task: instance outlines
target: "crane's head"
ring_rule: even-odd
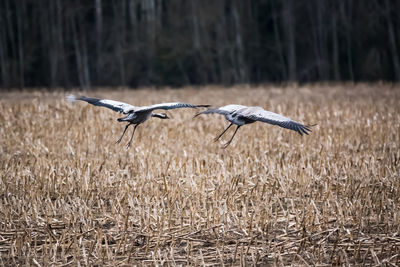
[[[152,117],[156,117],[162,119],[169,119],[168,115],[165,113],[152,113]]]

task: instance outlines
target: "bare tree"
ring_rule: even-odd
[[[347,71],[349,75],[350,80],[353,81],[355,80],[354,70],[353,63],[353,56],[352,37],[353,25],[352,27],[353,21],[352,17],[353,9],[353,0],[349,0],[347,1],[341,1],[340,4],[341,17],[343,25],[343,29],[345,33],[345,52],[347,57],[347,61],[346,63],[347,67]]]
[[[95,0],[95,11],[96,37],[96,73],[96,79],[99,80],[101,79],[101,72],[103,64],[102,56],[102,52],[103,44],[102,46],[103,40],[103,15],[102,0]]]
[[[244,52],[245,52],[243,44],[243,37],[241,24],[241,18],[239,14],[238,6],[238,2],[237,0],[232,2],[232,17],[233,17],[235,37],[234,36],[235,49],[235,53],[236,57],[235,60],[236,70],[237,82],[242,83],[247,82],[247,65],[245,61],[245,57]]]
[[[80,87],[85,90],[89,89],[91,85],[90,84],[90,76],[89,71],[88,54],[85,36],[81,32],[82,23],[76,21],[76,19],[73,15],[70,20],[71,25],[70,26],[72,30],[73,39],[75,51],[74,50],[75,55],[79,81]]]
[[[395,78],[398,81],[400,81],[400,67],[398,47],[393,21],[392,14],[392,8],[390,2],[389,4],[389,0],[385,0],[386,17],[388,34],[389,40],[390,49],[392,56]]]
[[[274,36],[279,60],[279,64],[278,65],[281,73],[281,77],[282,77],[287,80],[288,74],[288,68],[285,59],[284,47],[283,42],[281,35],[281,29],[279,21],[280,21],[281,17],[280,13],[279,15],[278,7],[276,7],[273,3],[275,2],[271,1],[272,17],[273,22]]]
[[[334,80],[338,81],[341,79],[340,70],[339,57],[339,53],[340,47],[339,49],[338,30],[338,22],[337,11],[335,3],[334,3],[331,10],[332,14],[331,23],[332,21],[332,30],[331,28],[332,36],[332,52],[333,72],[333,76]]]
[[[294,11],[295,1],[293,0],[286,0],[283,5],[282,14],[282,20],[284,30],[286,47],[286,53],[288,65],[288,75],[287,79],[290,81],[297,81],[297,70],[296,47],[296,38],[295,34],[296,32],[295,28],[296,20],[296,12]]]

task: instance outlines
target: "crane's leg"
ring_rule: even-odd
[[[124,135],[127,129],[132,123],[130,123],[126,125],[122,135],[121,136],[117,141],[116,144],[119,144],[121,142]]]
[[[237,131],[237,130],[242,126],[238,125],[232,137],[231,138],[223,147],[224,148],[228,147],[229,145],[232,141]]]
[[[218,141],[225,133],[233,124],[231,123],[220,135],[215,138],[214,137],[214,142]]]
[[[139,124],[136,124],[133,130],[133,132],[129,142],[126,147],[129,148],[133,139],[134,134],[136,129]]]

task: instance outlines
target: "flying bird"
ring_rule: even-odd
[[[219,114],[224,115],[226,119],[230,122],[229,126],[219,135],[214,139],[215,142],[219,140],[232,125],[237,125],[234,133],[231,138],[224,146],[225,149],[232,141],[237,131],[240,127],[244,125],[253,123],[257,121],[263,122],[275,125],[295,131],[301,135],[306,134],[312,130],[309,128],[315,125],[304,125],[281,115],[268,111],[267,111],[260,107],[255,107],[239,105],[227,105],[217,108],[213,109],[209,109],[198,113],[194,116],[196,117],[202,114],[211,114],[215,113]]]
[[[188,108],[209,107],[209,105],[195,105],[184,103],[177,102],[169,103],[164,103],[156,104],[148,106],[137,107],[123,102],[112,100],[95,98],[91,98],[83,96],[68,95],[66,99],[70,102],[74,102],[78,100],[84,101],[96,106],[102,106],[114,110],[127,116],[116,119],[120,122],[128,122],[121,136],[116,143],[119,144],[121,141],[127,130],[130,125],[135,125],[133,131],[132,135],[128,144],[127,143],[127,148],[130,146],[136,129],[139,125],[148,120],[149,118],[154,117],[162,119],[169,119],[166,113],[156,113],[152,111],[160,109],[165,110],[181,108]]]

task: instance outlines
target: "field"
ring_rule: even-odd
[[[292,131],[260,122],[241,127],[229,148],[221,148],[234,132],[233,128],[217,143],[212,140],[229,124],[221,115],[206,115],[193,118],[196,109],[168,110],[169,120],[151,119],[137,128],[132,147],[125,149],[133,128],[129,129],[121,144],[115,144],[125,125],[116,121],[120,114],[82,102],[69,103],[65,100],[66,92],[0,92],[0,265],[66,266],[87,265],[111,266],[148,265],[275,265],[279,266],[296,265],[373,265],[400,266],[400,91],[397,86],[381,84],[340,84],[335,85],[274,86],[252,87],[239,86],[230,88],[211,87],[179,89],[101,90],[84,93],[91,96],[120,100],[135,105],[145,105],[162,102],[179,101],[217,106],[233,103],[260,106],[304,123],[317,124],[309,136],[301,136]]]

